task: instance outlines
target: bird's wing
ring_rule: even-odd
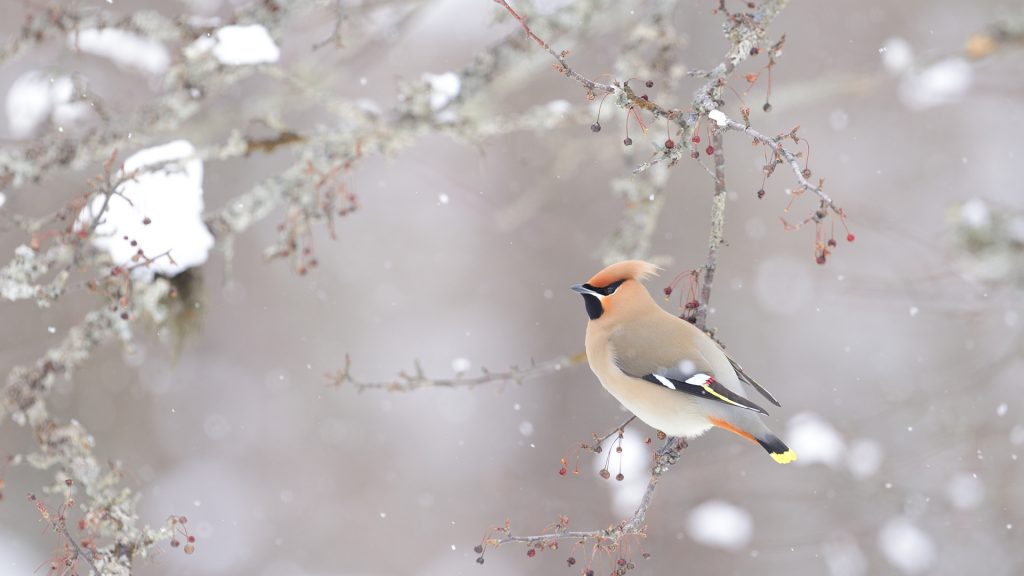
[[[749,400],[733,392],[714,379],[710,374],[698,373],[684,380],[680,380],[656,373],[652,373],[641,377],[645,381],[664,386],[669,389],[700,397],[718,401],[766,415],[768,414],[765,410]]]
[[[781,407],[781,405],[775,397],[767,390],[746,373],[737,362],[727,355],[728,359],[741,381],[749,385],[758,391],[763,396],[776,406]]]
[[[624,373],[635,378],[676,391],[728,404],[767,415],[764,409],[728,388],[716,379],[710,362],[698,348],[689,344],[691,335],[676,329],[671,323],[649,330],[621,330],[611,334],[610,341],[618,368]]]

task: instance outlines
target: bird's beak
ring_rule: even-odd
[[[584,295],[592,295],[598,297],[602,296],[601,295],[585,287],[581,284],[575,284],[570,287],[571,290]]]

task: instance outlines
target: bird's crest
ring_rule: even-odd
[[[593,276],[588,282],[591,286],[600,287],[608,286],[614,282],[622,280],[633,279],[641,282],[652,276],[656,276],[660,268],[652,263],[640,260],[626,260],[608,266]]]

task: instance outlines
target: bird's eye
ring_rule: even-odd
[[[624,279],[612,283],[604,287],[595,287],[589,284],[584,284],[584,287],[596,293],[606,296],[613,294],[618,287],[626,281]]]

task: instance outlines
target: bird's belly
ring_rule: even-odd
[[[600,378],[602,384],[620,403],[648,425],[670,436],[681,437],[697,437],[713,427],[706,416],[697,412],[699,399],[685,396],[684,393],[663,389],[652,384],[648,394],[639,395],[626,392],[629,387],[648,386],[645,382],[623,376],[622,380],[614,378],[607,382]]]

